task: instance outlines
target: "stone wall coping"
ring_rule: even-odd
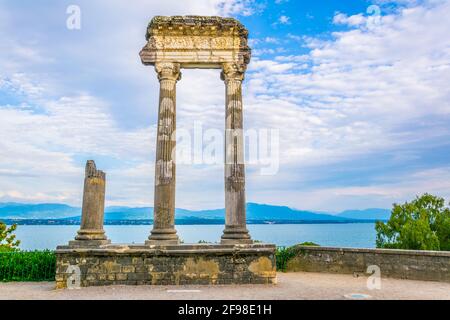
[[[172,255],[195,254],[215,254],[246,253],[260,253],[275,252],[276,246],[272,244],[256,244],[234,245],[210,244],[192,244],[170,245],[155,245],[133,244],[112,244],[95,247],[82,247],[78,246],[74,247],[70,246],[58,246],[56,250],[56,254],[71,254],[76,253],[105,255],[106,254],[122,254],[126,255],[133,254],[139,255],[146,254],[165,254]]]
[[[302,249],[310,251],[330,251],[339,252],[346,253],[344,252],[361,253],[384,254],[404,255],[425,256],[433,256],[450,257],[450,251],[430,251],[414,250],[392,249],[368,248],[358,248],[336,247],[331,247],[309,246],[304,246],[298,245],[294,248]]]

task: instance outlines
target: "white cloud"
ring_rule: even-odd
[[[238,15],[245,16],[250,16],[260,12],[265,9],[265,5],[254,0],[236,0],[232,1],[226,0],[216,0],[217,4],[216,5],[221,15],[226,16]]]
[[[294,40],[299,42],[303,40],[303,37],[289,33],[287,35],[288,40],[289,39]]]
[[[297,66],[293,63],[280,63],[270,60],[264,60],[254,59],[252,63],[251,63],[249,67],[249,71],[265,72],[274,73],[283,73],[292,69]]]
[[[391,208],[393,203],[401,203],[412,200],[418,195],[429,193],[448,199],[450,195],[448,191],[450,188],[450,167],[441,167],[443,168],[431,169],[404,174],[398,174],[391,177],[389,182],[385,182],[381,181],[375,185],[363,186],[347,186],[301,191],[288,190],[285,198],[288,205],[299,208],[308,207],[314,210],[339,212],[351,208],[357,208],[364,209],[369,207]],[[299,207],[298,203],[303,205]]]
[[[285,15],[283,15],[279,17],[278,22],[281,24],[286,24],[284,25],[291,24],[290,19],[291,18]]]
[[[276,61],[285,62],[306,62],[310,60],[309,55],[290,55],[286,56],[276,56],[275,59]]]
[[[279,40],[277,38],[271,37],[266,37],[265,40],[266,43],[270,43],[274,44],[279,43]]]
[[[353,16],[348,16],[342,13],[338,13],[334,16],[333,21],[334,24],[339,24],[353,26],[359,26],[367,22],[367,18],[362,14],[352,15]]]

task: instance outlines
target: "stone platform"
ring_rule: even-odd
[[[79,285],[83,287],[113,285],[209,285],[232,284],[276,284],[275,244],[251,244],[239,245],[205,244],[156,246],[132,244],[128,245],[107,244],[95,247],[63,246],[57,247],[56,288],[66,288],[69,277],[73,278],[73,270],[79,268],[80,272]]]

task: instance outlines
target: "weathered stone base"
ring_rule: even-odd
[[[73,248],[77,247],[98,247],[103,245],[107,245],[111,243],[111,240],[107,239],[103,240],[77,240],[69,241],[69,246]]]
[[[56,288],[66,288],[68,279],[73,271],[68,272],[70,266],[78,266],[81,272],[80,279],[80,287],[112,285],[209,285],[232,284],[276,284],[275,245],[265,244],[233,245],[220,245],[212,244],[155,246],[143,245],[110,245],[102,245],[97,248],[88,248],[65,246],[59,246],[56,251],[57,260],[56,277]]]

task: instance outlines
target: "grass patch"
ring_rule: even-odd
[[[298,250],[297,246],[319,246],[319,245],[312,242],[303,242],[305,243],[301,243],[296,246],[286,247],[277,247],[276,254],[276,259],[277,271],[281,271],[284,272],[286,271],[288,262],[297,255],[299,248]]]
[[[46,281],[54,281],[56,269],[56,257],[54,252],[49,250],[43,251],[27,251],[5,252],[0,252],[0,281],[5,282]]]

